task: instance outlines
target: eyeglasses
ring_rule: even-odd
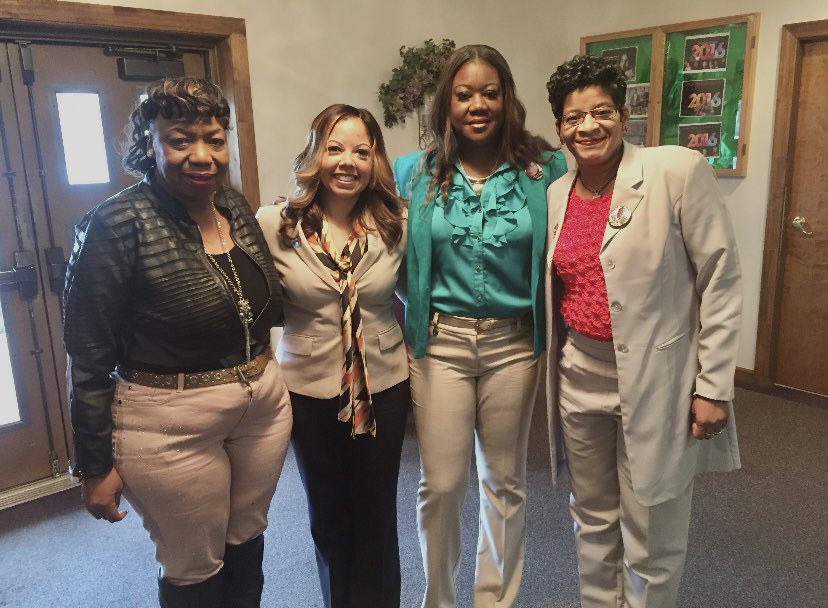
[[[571,128],[582,124],[588,113],[595,119],[599,121],[604,120],[610,120],[614,118],[618,110],[618,107],[605,106],[601,106],[588,111],[573,111],[566,114],[561,118],[561,123],[565,126]]]

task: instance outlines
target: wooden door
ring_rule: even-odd
[[[16,40],[0,43],[0,110],[4,119],[0,133],[0,164],[6,178],[0,200],[0,270],[26,266],[5,276],[6,287],[0,291],[3,327],[0,337],[0,392],[0,438],[0,491],[63,474],[68,470],[71,439],[65,383],[65,354],[62,341],[62,294],[66,260],[72,245],[74,226],[90,208],[138,180],[121,169],[120,157],[131,132],[125,130],[130,115],[151,75],[141,81],[124,79],[118,64],[119,55],[100,43],[27,42]],[[189,50],[169,66],[191,76],[209,75],[206,51]],[[22,286],[16,278],[25,277],[31,281]]]
[[[828,37],[799,42],[798,65],[780,66],[780,70],[788,69],[798,73],[791,102],[790,119],[792,127],[787,172],[789,180],[781,230],[778,300],[771,379],[775,384],[828,397],[828,232],[828,124],[824,119],[828,112]]]
[[[781,297],[774,381],[780,385],[828,396],[828,257],[828,138],[828,123],[823,119],[828,113],[828,41],[815,41],[803,45],[795,131],[795,141],[790,188],[790,200],[784,223],[783,286]]]
[[[55,363],[49,343],[48,318],[39,272],[36,234],[29,203],[27,173],[23,160],[17,111],[9,75],[6,45],[0,43],[0,169],[3,177],[0,181],[0,265],[2,280],[0,291],[0,419],[0,490],[51,476],[66,466],[68,455]]]

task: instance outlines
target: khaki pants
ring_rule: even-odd
[[[124,480],[124,495],[141,518],[156,547],[156,558],[162,566],[164,579],[175,585],[194,584],[208,579],[222,568],[225,544],[241,544],[262,534],[267,525],[267,514],[285,458],[292,422],[290,403],[280,368],[275,361],[269,361],[264,372],[246,384],[239,382],[179,391],[118,382],[113,405],[115,468]]]
[[[574,522],[582,608],[672,608],[675,603],[685,559],[693,483],[678,498],[647,508],[637,501],[633,491],[622,423],[613,343],[593,340],[570,330],[559,365],[561,422],[572,489],[570,509]]]
[[[437,323],[437,335],[430,335],[425,358],[410,360],[412,399],[420,450],[422,474],[418,496],[418,523],[426,583],[423,608],[451,608],[455,606],[455,583],[461,551],[460,516],[464,497],[468,487],[472,451],[474,447],[479,480],[480,508],[474,603],[475,608],[508,607],[515,605],[522,573],[525,545],[526,458],[530,422],[538,383],[538,359],[533,357],[532,325],[506,327],[487,331],[450,327]]]

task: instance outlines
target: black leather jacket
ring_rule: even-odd
[[[68,358],[67,376],[75,450],[73,471],[80,476],[102,475],[112,468],[112,431],[111,406],[116,382],[111,376],[117,365],[143,370],[166,361],[180,364],[179,372],[193,371],[194,362],[212,358],[228,367],[239,363],[239,352],[243,352],[244,332],[232,294],[206,256],[198,228],[182,206],[159,189],[153,188],[149,177],[93,208],[78,225],[66,278],[64,339]],[[282,297],[279,279],[258,223],[243,196],[233,190],[221,189],[214,198],[216,206],[230,214],[233,240],[260,268],[269,285],[269,300],[251,328],[252,357],[269,347],[269,328],[282,324]]]

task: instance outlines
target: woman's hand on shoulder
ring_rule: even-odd
[[[127,511],[119,511],[123,482],[121,477],[114,467],[107,474],[82,479],[82,495],[87,511],[97,519],[104,519],[112,523],[119,522],[127,515]]]

